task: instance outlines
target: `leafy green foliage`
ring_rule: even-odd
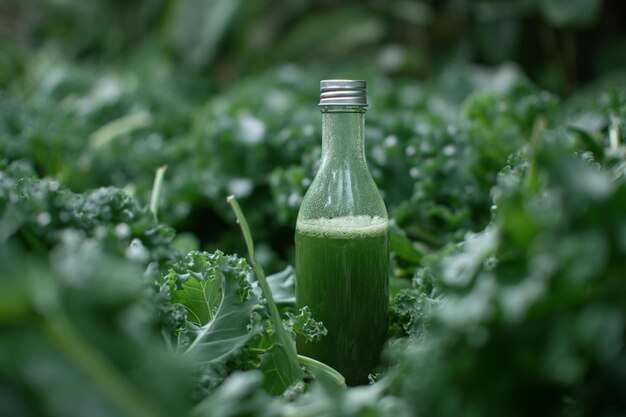
[[[61,242],[71,240],[80,242],[85,239],[90,239],[112,251],[142,265],[149,265],[155,272],[159,268],[176,259],[178,255],[171,247],[175,234],[174,230],[162,224],[157,223],[152,215],[135,200],[122,190],[114,188],[100,188],[84,194],[74,193],[57,181],[48,178],[38,179],[30,165],[23,161],[14,161],[3,169],[0,196],[0,225],[2,241],[12,240],[19,243],[23,248],[35,251],[47,252]]]
[[[211,254],[194,251],[173,265],[164,278],[164,283],[161,290],[161,297],[168,300],[161,309],[164,330],[169,330],[169,334],[165,335],[170,346],[183,356],[191,358],[198,367],[200,383],[204,389],[210,390],[219,384],[227,372],[226,363],[240,353],[244,346],[259,330],[251,321],[251,316],[257,302],[247,278],[251,272],[244,260],[218,252]],[[178,306],[183,306],[185,310],[183,321]]]
[[[248,254],[266,302],[266,308],[269,314],[273,330],[269,335],[271,345],[261,359],[260,367],[263,371],[265,376],[264,386],[270,393],[279,394],[298,383],[302,378],[302,371],[299,364],[294,339],[289,337],[287,333],[263,270],[258,263],[255,257],[254,244],[246,218],[243,214],[235,196],[228,196],[228,202],[232,208],[239,224],[248,250]]]
[[[295,305],[295,269],[291,266],[289,266],[282,271],[266,277],[274,300],[277,305]],[[260,290],[257,285],[258,290]]]
[[[311,338],[323,337],[324,327],[305,311],[293,312],[294,273],[291,267],[266,278],[278,312],[273,319],[266,291],[242,259],[221,253],[192,252],[182,258],[175,249],[173,230],[157,222],[146,205],[116,187],[75,193],[52,178],[38,179],[32,165],[24,161],[2,162],[0,189],[1,236],[24,258],[24,251],[35,253],[34,271],[5,274],[10,277],[33,276],[34,281],[3,280],[1,332],[13,341],[6,351],[26,362],[51,349],[67,392],[79,392],[101,405],[104,415],[138,415],[152,413],[151,395],[162,395],[166,371],[182,379],[180,391],[161,407],[204,415],[214,408],[229,414],[275,415],[310,410],[331,415],[460,414],[488,415],[494,408],[508,414],[512,403],[521,416],[538,410],[532,405],[541,400],[546,414],[609,412],[620,407],[621,368],[606,368],[623,360],[622,286],[618,278],[623,266],[622,217],[624,178],[624,96],[617,91],[589,104],[573,101],[561,108],[554,97],[529,86],[525,80],[514,80],[500,91],[473,92],[465,102],[454,105],[450,95],[429,92],[411,83],[372,99],[406,105],[407,111],[371,113],[368,159],[394,216],[391,239],[394,261],[389,350],[385,353],[386,366],[371,387],[340,390],[341,376],[302,356],[291,362],[284,344],[277,344],[276,324]],[[307,129],[297,128],[277,140],[248,143],[231,139],[248,129],[278,129],[265,122],[280,113],[258,102],[266,111],[254,122],[241,115],[210,135],[234,135],[211,149],[221,179],[212,184],[222,190],[211,195],[211,204],[234,183],[237,165],[259,164],[268,171],[278,157],[285,168],[275,168],[269,179],[252,177],[255,191],[243,200],[260,207],[252,217],[256,227],[279,234],[295,216],[298,198],[314,174],[319,131],[307,111],[289,113],[280,124],[302,117],[311,127],[306,140],[287,146]],[[180,163],[171,163],[163,182],[163,202],[159,217],[172,218],[173,201],[198,204],[181,196],[198,194],[202,177],[192,175],[201,158],[190,154]],[[12,398],[11,410],[34,410],[27,400],[31,391],[47,405],[63,391],[40,392],[42,386],[25,378],[17,362],[6,367],[1,381],[18,380],[19,387],[2,381]],[[215,114],[231,100],[235,116],[256,90],[253,82],[205,107]],[[61,293],[61,315],[44,316],[53,333],[52,340],[36,324],[20,331],[21,323],[40,322],[39,303],[58,299]],[[445,101],[463,116],[457,120],[427,109]],[[155,348],[146,354],[143,342],[128,342],[128,325]],[[49,415],[79,415],[79,411],[52,404]],[[266,80],[289,92],[292,87],[268,72]],[[90,293],[76,293],[72,285],[85,279]],[[152,178],[143,179],[143,190],[134,188],[139,196],[152,190]],[[137,379],[139,370],[153,376],[151,384]],[[303,365],[307,372],[292,380],[288,375]],[[33,342],[42,350],[17,349]],[[486,390],[478,392],[470,381],[479,381]],[[195,132],[186,139],[199,144]],[[293,343],[291,332],[286,332],[286,343]],[[70,341],[59,348],[59,338]],[[423,111],[417,119],[409,113]]]
[[[539,191],[525,186],[524,176],[529,174],[527,169],[505,170],[500,181],[494,224],[476,235],[468,235],[460,252],[443,259],[437,274],[440,290],[446,294],[441,303],[430,315],[432,329],[419,350],[409,347],[401,353],[404,384],[397,384],[400,391],[419,374],[428,384],[428,389],[414,390],[413,406],[426,413],[439,415],[507,413],[513,415],[526,415],[530,412],[548,415],[576,413],[610,415],[624,406],[619,401],[626,374],[616,369],[626,360],[622,342],[626,329],[622,299],[624,288],[619,282],[624,268],[623,216],[619,207],[623,207],[626,189],[623,179],[613,180],[607,171],[568,156],[562,145],[548,142],[535,152],[541,185]],[[407,296],[396,299],[396,309],[404,313]],[[420,302],[413,309],[408,312],[419,311]],[[535,408],[536,401],[541,401],[541,409]]]
[[[270,416],[276,413],[271,404],[271,397],[261,387],[263,380],[263,375],[258,371],[245,372],[247,373],[239,372],[233,373],[215,392],[215,393],[196,406],[192,416],[197,417],[205,416],[214,414],[227,417],[243,416],[248,415],[265,415]]]
[[[156,311],[149,280],[145,278],[139,265],[113,252],[95,238],[83,238],[77,233],[70,233],[45,257],[35,257],[5,242],[0,247],[0,338],[2,342],[0,353],[0,389],[3,399],[1,409],[4,415],[80,416],[98,409],[99,416],[155,416],[183,413],[190,409],[191,364],[181,357],[174,356],[167,351],[155,327]]]
[[[0,414],[58,416],[287,416],[492,415],[611,416],[624,414],[626,312],[624,306],[626,171],[626,99],[622,74],[613,71],[623,58],[615,1],[543,1],[343,2],[328,4],[304,1],[216,1],[201,5],[196,1],[93,2],[88,8],[78,3],[27,1],[0,6],[0,73],[0,339]],[[321,131],[315,104],[317,80],[331,75],[368,78],[367,160],[391,214],[392,277],[388,347],[370,386],[346,388],[340,374],[321,363],[297,355],[292,345],[295,332],[309,339],[324,337],[325,329],[306,309],[294,311],[293,229],[298,207],[317,169]],[[225,198],[236,195],[248,217],[243,240]],[[528,78],[563,93],[606,71],[595,83],[562,98],[541,90]],[[233,253],[252,245],[251,230],[257,241],[251,256],[255,271]],[[308,50],[321,44],[320,65],[312,63]],[[517,63],[485,68],[475,63],[503,63],[518,58]],[[615,41],[603,46],[603,37],[616,35]],[[265,277],[260,266],[278,273]]]
[[[288,323],[287,321],[289,327],[295,334],[303,336],[308,341],[319,341],[327,334],[327,330],[324,326],[322,322],[315,321],[307,305],[299,310],[298,314],[287,313]]]

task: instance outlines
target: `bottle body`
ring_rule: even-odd
[[[388,262],[388,228],[386,220],[366,218],[362,219],[346,217],[334,219],[339,227],[343,224],[366,223],[363,227],[340,228],[333,231],[325,221],[302,223],[296,233],[297,306],[309,306],[315,319],[323,322],[329,332],[317,343],[298,340],[298,352],[330,365],[344,375],[349,386],[368,383],[368,375],[378,363],[387,332]]]
[[[389,253],[387,213],[382,199],[367,167],[363,150],[364,107],[337,106],[322,109],[323,127],[322,160],[317,174],[302,202],[296,226],[296,299],[298,308],[308,305],[315,319],[323,322],[329,332],[318,343],[297,339],[298,352],[328,364],[343,374],[349,386],[367,383],[369,374],[378,363],[388,329],[388,267]]]

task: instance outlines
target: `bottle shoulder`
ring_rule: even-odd
[[[367,164],[335,164],[331,166],[322,164],[318,172],[306,193],[303,199],[298,216],[298,222],[305,220],[324,218],[333,218],[349,216],[368,216],[387,219],[387,213],[384,202],[367,166]]]

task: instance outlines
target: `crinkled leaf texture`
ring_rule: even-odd
[[[177,330],[176,349],[183,354],[193,356],[194,361],[205,369],[213,365],[219,367],[235,355],[256,332],[255,327],[250,325],[252,313],[258,302],[247,279],[251,271],[245,260],[217,251],[213,254],[197,251],[193,251],[172,267],[166,277],[172,304],[181,305],[186,309],[186,319],[182,327]]]
[[[322,322],[315,320],[308,306],[304,306],[303,308],[300,308],[297,315],[287,312],[287,319],[286,323],[293,333],[300,335],[310,342],[317,342],[327,335],[328,331]]]

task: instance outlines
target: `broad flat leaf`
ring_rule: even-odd
[[[251,313],[257,304],[257,300],[247,279],[250,270],[245,261],[234,256],[228,256],[218,251],[213,254],[195,251],[190,253],[171,270],[167,277],[170,287],[177,286],[171,290],[172,300],[183,305],[189,314],[184,328],[179,334],[178,347],[186,355],[193,355],[196,362],[204,365],[222,363],[239,350],[254,335],[254,329],[249,326]]]
[[[274,299],[274,300],[277,305],[295,305],[295,269],[291,266],[287,266],[284,270],[266,277]],[[255,291],[261,292],[261,289],[257,282],[253,283],[255,287]]]
[[[187,312],[187,320],[197,326],[202,326],[208,323],[214,316],[221,300],[222,292],[222,283],[218,274],[213,274],[212,271],[206,271],[208,276],[194,276],[198,272],[190,272],[187,277],[181,284],[181,289],[172,293],[172,301],[176,303],[182,304]]]
[[[406,234],[397,224],[393,219],[389,224],[390,230],[390,249],[400,258],[414,264],[419,264],[422,258],[422,253],[417,250],[409,239]]]
[[[263,386],[268,393],[275,395],[280,395],[295,382],[301,381],[301,372],[294,372],[292,364],[286,359],[291,353],[281,345],[277,343],[269,349],[262,359],[260,368],[264,375],[264,381]]]
[[[568,126],[568,130],[576,134],[580,140],[582,145],[589,151],[593,153],[594,157],[602,161],[605,155],[605,150],[602,146],[601,140],[591,132],[583,127],[575,126]]]
[[[270,411],[274,404],[270,401],[269,395],[264,390],[260,389],[263,381],[263,376],[261,372],[255,370],[245,372],[237,371],[228,376],[224,383],[194,408],[192,417],[223,416],[221,417],[250,416],[270,416],[275,414]]]

